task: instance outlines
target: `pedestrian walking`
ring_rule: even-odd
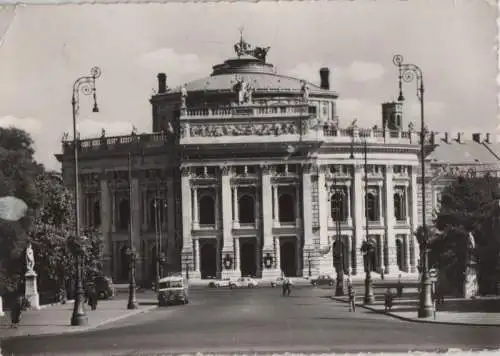
[[[384,302],[385,312],[389,311],[392,309],[393,303],[393,296],[392,292],[390,288],[388,288],[385,294],[384,298]]]
[[[19,295],[16,299],[14,304],[11,310],[11,328],[16,328],[18,327],[20,322],[21,314],[25,305],[24,297],[20,295]]]
[[[398,277],[397,288],[397,297],[400,298],[402,297],[403,290],[403,286],[401,280],[401,275],[400,273]]]
[[[348,285],[349,311],[355,312],[355,291],[353,287],[352,283],[350,279],[348,279]]]

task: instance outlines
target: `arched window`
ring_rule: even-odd
[[[128,229],[130,220],[130,205],[128,200],[126,199],[125,199],[120,202],[119,207],[119,228],[123,230]]]
[[[346,196],[344,191],[335,191],[331,197],[331,214],[332,220],[337,221],[343,221],[347,219],[347,217]]]
[[[279,198],[279,221],[282,222],[294,222],[295,220],[295,210],[294,208],[295,204],[292,195],[288,194],[282,194]]]
[[[397,221],[405,220],[404,194],[397,192],[393,194],[394,204],[394,214],[396,218]]]
[[[199,223],[203,225],[215,225],[215,207],[214,200],[211,196],[205,195],[199,200]]]
[[[368,193],[366,198],[367,200],[367,210],[368,220],[370,221],[374,221],[378,220],[377,217],[377,196],[373,193]]]
[[[239,222],[242,223],[254,223],[255,221],[255,205],[253,197],[249,195],[243,195],[239,200],[238,204],[239,212]]]
[[[97,227],[101,225],[101,214],[100,203],[99,201],[95,201],[94,203],[93,210],[93,214],[94,220],[93,218],[94,227]]]

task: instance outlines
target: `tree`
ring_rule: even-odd
[[[484,291],[487,287],[488,282],[482,276],[492,275],[492,271],[498,267],[498,254],[500,246],[497,233],[495,231],[498,226],[498,197],[500,197],[497,180],[488,176],[479,178],[459,178],[443,190],[441,201],[441,205],[435,220],[435,226],[440,232],[439,236],[431,243],[431,259],[442,271],[446,271],[448,279],[456,286],[460,287],[463,281],[463,275],[466,266],[467,238],[470,231],[474,236],[476,244],[475,252],[478,259],[480,290]]]
[[[34,180],[38,174],[44,167],[36,163],[33,157],[34,151],[32,147],[33,142],[29,134],[22,130],[15,128],[0,128],[0,196],[14,196],[22,200],[28,205],[29,209],[26,217],[17,222],[0,220],[0,275],[0,293],[16,289],[22,272],[23,260],[22,251],[25,246],[27,237],[26,232],[32,223],[33,213],[39,206],[39,202]]]
[[[84,270],[97,267],[102,247],[99,230],[89,228],[80,230],[81,241],[75,241],[74,196],[65,186],[57,173],[49,172],[43,172],[37,177],[36,185],[40,201],[40,206],[36,212],[36,216],[29,232],[29,236],[35,253],[36,269],[39,276],[40,291],[54,291],[67,286],[69,281],[73,279],[76,273],[75,262],[75,249],[77,245],[84,251]]]

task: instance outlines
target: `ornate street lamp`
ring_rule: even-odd
[[[419,318],[424,318],[432,316],[433,312],[433,306],[431,292],[431,281],[429,276],[428,259],[429,252],[428,249],[428,233],[426,223],[426,193],[425,170],[425,135],[426,133],[424,115],[424,91],[423,74],[420,68],[413,64],[403,63],[404,59],[400,54],[393,56],[393,63],[398,67],[399,73],[398,77],[399,81],[399,96],[398,101],[402,102],[405,100],[402,91],[402,82],[412,82],[416,77],[417,90],[417,94],[420,104],[421,127],[420,131],[421,177],[422,205],[422,234],[423,234],[421,246],[421,264],[422,272],[420,293],[418,315]]]
[[[337,182],[335,175],[333,175],[333,179],[332,186],[329,187],[329,197],[333,197],[333,201],[335,205],[336,238],[335,241],[334,255],[338,255],[338,261],[336,269],[336,279],[335,296],[344,296],[344,268],[343,243],[341,233],[341,226],[340,224],[341,214],[340,204],[342,203],[343,191],[338,189]],[[331,202],[330,204],[330,212],[331,210]]]
[[[80,241],[80,223],[79,216],[80,212],[79,199],[79,172],[78,159],[79,139],[77,136],[76,121],[79,111],[79,97],[80,91],[84,94],[93,96],[94,105],[92,111],[95,113],[99,112],[96,99],[96,95],[95,80],[100,77],[101,71],[99,67],[93,67],[90,72],[91,76],[83,76],[79,78],[74,82],[72,96],[73,139],[74,157],[74,172],[75,204],[75,239],[77,243]],[[82,254],[78,253],[76,257],[77,270],[76,281],[75,301],[71,321],[71,326],[79,326],[86,325],[88,321],[83,304],[83,290],[82,279],[83,261]]]
[[[368,154],[368,149],[367,142],[365,139],[363,142],[364,164],[365,198],[365,210],[365,240],[361,247],[364,259],[365,273],[365,287],[364,304],[370,305],[374,303],[374,299],[373,284],[371,276],[371,272],[373,264],[372,258],[375,248],[373,244],[369,240],[369,230],[368,197],[368,162],[367,158]]]
[[[132,157],[130,152],[128,155],[128,167],[129,189],[129,247],[128,251],[129,259],[129,293],[128,300],[127,309],[137,309],[138,305],[136,297],[136,271],[135,267],[136,261],[136,252],[134,244],[133,235],[133,222],[132,203],[133,199],[132,188]]]

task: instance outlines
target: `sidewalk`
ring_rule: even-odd
[[[373,312],[383,314],[403,320],[413,322],[464,325],[491,326],[500,326],[500,311],[491,312],[479,311],[478,308],[470,308],[470,304],[477,304],[477,300],[467,300],[459,298],[448,298],[443,305],[438,305],[436,315],[426,318],[418,318],[418,299],[410,298],[403,296],[402,299],[395,298],[392,310],[386,313],[384,310],[384,295],[375,295],[375,303],[371,305],[363,305],[363,295],[358,294],[356,298],[356,306],[364,308]],[[349,297],[330,297],[336,301],[347,303]],[[496,299],[493,301],[500,305],[500,300]]]
[[[10,312],[6,311],[4,316],[0,318],[0,340],[3,339],[18,336],[24,336],[56,334],[87,331],[112,322],[138,314],[147,312],[157,307],[153,300],[147,299],[141,299],[138,295],[139,308],[134,310],[127,310],[127,300],[105,300],[99,302],[97,310],[93,311],[85,304],[85,309],[88,319],[88,325],[84,326],[71,326],[70,323],[74,303],[70,302],[63,305],[54,305],[38,310],[29,310],[22,313],[20,326],[16,329],[10,329]]]

